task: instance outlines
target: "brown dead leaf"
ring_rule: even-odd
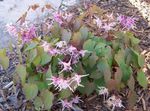
[[[34,10],[34,11],[41,6],[38,5],[40,4],[35,4],[31,6],[32,10]]]
[[[46,4],[45,6],[47,9],[51,9],[52,8],[50,4]]]

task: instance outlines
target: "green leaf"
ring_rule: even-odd
[[[134,92],[135,86],[135,81],[132,75],[131,75],[129,80],[128,81],[128,86],[132,92],[133,90]]]
[[[26,81],[27,74],[26,69],[26,67],[22,65],[20,65],[20,64],[16,66],[16,72],[19,77],[20,77],[22,83],[23,85]]]
[[[44,65],[50,62],[52,57],[48,54],[46,52],[42,54],[44,55],[41,56],[41,63],[39,64]]]
[[[92,68],[95,64],[96,66],[96,63],[98,59],[98,58],[95,53],[91,53],[93,54],[89,57],[89,66]]]
[[[86,94],[88,97],[92,92],[93,94],[94,89],[95,91],[95,86],[94,82],[89,82],[87,79],[85,82],[84,80],[81,84],[85,87],[78,87],[79,91],[83,94]]]
[[[54,97],[52,93],[48,90],[43,90],[40,95],[41,98],[44,104],[44,106],[45,110],[49,110],[53,104],[52,102],[53,102]]]
[[[65,29],[63,29],[62,32],[62,40],[67,42],[68,44],[70,40],[72,35],[71,31],[69,31]]]
[[[36,97],[33,102],[36,110],[41,110],[41,109],[43,105],[42,99],[40,97]]]
[[[90,73],[90,78],[95,79],[99,79],[103,77],[103,75],[100,71],[96,70],[92,70],[94,71]]]
[[[111,78],[111,69],[106,59],[104,58],[102,58],[102,59],[98,61],[97,67],[99,71],[103,74],[106,82],[108,82]]]
[[[39,82],[34,82],[37,84],[39,91],[44,90],[42,89],[47,89],[48,88],[48,84],[46,82],[42,81],[37,81]]]
[[[143,71],[142,72],[141,70],[137,72],[137,80],[139,83],[143,88],[147,88],[148,84],[148,80],[147,80],[145,75]]]
[[[41,59],[41,57],[40,56],[36,56],[34,60],[33,59],[33,64],[36,66],[40,65]]]
[[[60,93],[60,98],[63,99],[69,98],[72,94],[72,92],[68,89],[64,89],[66,90],[62,90]]]
[[[125,65],[125,60],[123,59],[125,59],[124,55],[125,57],[124,52],[125,51],[121,50],[117,52],[119,53],[115,55],[115,60],[119,66],[122,72],[123,76],[122,75],[122,79],[124,82],[128,82],[127,81],[130,77],[130,76],[132,73],[132,68],[126,64]]]
[[[84,50],[93,51],[96,44],[96,42],[91,40],[90,38],[89,40],[85,41],[83,47]]]
[[[36,84],[31,84],[27,83],[29,84],[24,84],[23,86],[23,90],[27,100],[31,100],[35,98],[37,96],[38,92],[38,88]]]
[[[105,49],[106,45],[106,44],[101,42],[97,44],[95,48],[95,49],[97,56],[102,56],[100,57],[104,56],[105,56],[106,47]]]
[[[33,43],[29,44],[25,50],[26,51],[28,51],[35,48],[38,44],[36,43]]]
[[[135,64],[136,65],[140,66],[138,67],[143,67],[145,62],[144,60],[144,56],[143,58],[139,53],[132,49],[130,49],[130,52],[132,56],[132,60]]]
[[[86,40],[88,37],[88,28],[84,26],[83,25],[80,29],[80,32],[83,40]]]
[[[5,70],[9,67],[9,58],[7,56],[1,55],[0,56],[0,63]]]
[[[34,58],[35,59],[37,55],[37,49],[34,49],[30,51],[29,54],[29,61],[30,63],[33,62]]]

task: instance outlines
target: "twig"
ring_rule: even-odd
[[[146,111],[146,107],[145,100],[142,98],[143,110]]]
[[[11,81],[11,82],[4,86],[3,89],[6,89],[13,85],[13,81]]]

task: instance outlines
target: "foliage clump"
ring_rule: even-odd
[[[105,93],[108,97],[108,91],[115,90],[119,90],[123,88],[128,87],[133,94],[135,94],[135,84],[138,80],[138,84],[143,88],[147,88],[147,81],[144,73],[142,69],[144,65],[144,58],[140,55],[139,46],[139,40],[129,31],[134,29],[135,25],[135,18],[128,17],[121,15],[116,18],[111,14],[107,14],[101,9],[94,5],[92,5],[85,11],[84,11],[77,17],[71,13],[67,12],[59,12],[54,14],[53,18],[46,28],[46,32],[49,32],[49,34],[46,33],[42,38],[37,34],[38,30],[33,25],[17,26],[11,25],[7,26],[9,31],[11,35],[16,36],[19,42],[22,46],[22,54],[26,55],[26,63],[17,65],[16,70],[16,74],[14,78],[15,83],[21,83],[23,90],[27,100],[32,100],[36,110],[46,110],[50,109],[54,101],[58,101],[62,104],[63,108],[74,109],[78,103],[82,101],[80,97],[76,96],[76,94],[85,95],[89,95],[97,91],[99,88],[104,90],[97,93],[101,94]],[[113,104],[113,106],[122,107],[123,105],[118,106]],[[4,63],[4,67],[6,66]]]

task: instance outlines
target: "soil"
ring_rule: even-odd
[[[134,33],[141,41],[140,43],[141,51],[146,57],[146,62],[145,69],[147,73],[148,78],[150,79],[150,69],[147,67],[150,63],[150,28],[148,25],[148,21],[145,20],[136,8],[132,6],[128,0],[101,0],[96,4],[103,9],[107,10],[109,12],[113,12],[114,14],[118,14],[116,13],[132,16],[138,18],[136,31],[134,29]],[[25,102],[24,96],[22,93],[21,88],[19,84],[15,87],[12,86],[6,89],[4,89],[4,85],[5,86],[12,81],[12,79],[13,73],[8,73],[0,69],[0,111],[27,111],[25,107],[27,103],[28,104],[31,104],[26,101]],[[114,94],[122,98],[123,104],[126,108],[117,109],[114,111],[144,111],[144,107],[146,107],[146,111],[150,111],[150,84],[148,88],[149,89],[145,90],[144,90],[138,86],[136,86],[136,93],[139,95],[138,100],[136,104],[133,109],[129,109],[129,105],[127,101],[127,97],[126,95],[128,92],[128,88],[126,88],[120,91],[121,92],[112,91],[110,95]],[[88,97],[83,97],[84,103],[79,104],[79,105],[83,110],[84,111],[111,111],[111,108],[104,102],[102,97],[94,94]],[[17,62],[13,59],[16,59],[16,52],[13,57],[13,53],[10,57],[11,58],[10,67],[9,69],[13,67],[12,63],[17,64]],[[52,107],[53,111],[60,111],[57,106]],[[35,111],[31,108],[28,108],[32,111]]]

